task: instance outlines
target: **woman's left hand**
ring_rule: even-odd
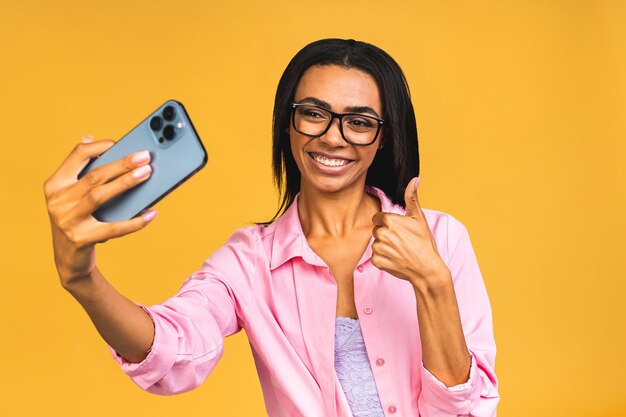
[[[376,267],[397,277],[411,282],[416,287],[422,288],[449,278],[449,271],[439,254],[435,239],[431,232],[418,200],[417,190],[419,183],[419,177],[410,180],[405,191],[406,212],[404,216],[399,214],[379,212],[374,215],[372,220],[374,224],[373,235],[375,240],[372,246],[372,262]]]

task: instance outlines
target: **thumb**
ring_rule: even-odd
[[[418,197],[418,187],[420,182],[420,178],[419,176],[412,179],[407,186],[405,190],[405,194],[406,216],[412,217],[418,219],[423,217]]]

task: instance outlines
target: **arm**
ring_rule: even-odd
[[[416,290],[419,320],[423,349],[422,391],[418,400],[418,406],[423,416],[464,415],[491,417],[495,416],[499,397],[494,367],[496,350],[493,332],[490,303],[474,251],[466,228],[450,215],[448,227],[449,254],[447,263],[449,274],[440,276],[431,292]]]
[[[239,302],[246,297],[237,296],[237,290],[249,295],[244,277],[250,277],[256,260],[256,241],[252,233],[237,233],[207,261],[200,272],[192,275],[177,295],[160,305],[147,308],[136,304],[124,297],[109,284],[95,264],[95,245],[142,229],[153,219],[156,212],[152,211],[130,220],[110,223],[98,222],[91,214],[106,201],[146,180],[150,172],[148,152],[136,153],[91,171],[78,180],[78,175],[91,158],[98,156],[113,145],[113,141],[94,141],[87,136],[70,154],[63,163],[43,184],[51,225],[55,260],[61,284],[83,307],[110,348],[114,357],[137,384],[148,391],[160,394],[172,394],[189,390],[200,384],[213,370],[223,353],[223,338],[241,329]],[[241,286],[235,290],[223,278],[230,276],[237,277]]]
[[[497,382],[494,371],[495,351],[490,306],[485,287],[466,228],[452,216],[448,216],[447,233],[438,240],[447,244],[447,261],[440,256],[438,245],[419,203],[417,189],[419,182],[419,178],[411,180],[405,191],[406,211],[405,216],[391,213],[378,213],[373,217],[375,241],[372,246],[372,262],[375,266],[411,283],[415,291],[419,327],[422,346],[422,386],[418,401],[418,408],[423,416],[454,416],[458,415],[495,416],[498,401]]]
[[[90,214],[106,201],[146,180],[150,172],[148,152],[136,153],[96,169],[78,180],[78,175],[91,158],[98,156],[113,145],[113,141],[93,141],[92,137],[85,137],[82,143],[76,146],[59,168],[45,181],[44,190],[50,219],[55,261],[62,286],[73,295],[83,307],[104,339],[130,360],[139,361],[144,358],[151,343],[154,331],[151,320],[140,308],[117,292],[105,279],[95,265],[95,244],[138,231],[147,225],[154,218],[155,211],[130,220],[112,223],[100,223]]]
[[[472,359],[468,350],[462,327],[453,283],[450,271],[447,268],[427,281],[422,279],[413,284],[416,298],[417,313],[422,349],[422,364],[447,387],[453,386],[467,381],[470,373],[470,367]]]
[[[251,279],[253,275],[257,241],[253,232],[243,229],[234,234],[224,246],[219,249],[207,260],[199,271],[189,276],[177,294],[162,303],[144,308],[154,322],[154,340],[150,351],[145,359],[138,363],[127,361],[110,345],[112,356],[132,380],[144,390],[161,395],[168,395],[186,392],[200,385],[213,372],[224,352],[224,338],[242,330],[244,312],[253,292]]]
[[[123,296],[104,278],[96,266],[88,276],[72,284],[66,286],[66,288],[85,310],[99,333],[106,342],[110,346],[123,357],[130,362],[140,362],[146,357],[154,338],[154,325],[148,314],[139,306]]]

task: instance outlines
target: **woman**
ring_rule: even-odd
[[[107,150],[113,142],[88,140],[77,146],[58,170],[46,181],[45,189],[52,226],[55,258],[62,285],[82,304],[125,372],[143,389],[162,395],[187,391],[199,385],[212,371],[223,354],[223,338],[246,328],[270,416],[291,416],[494,416],[499,398],[494,370],[495,350],[489,301],[466,228],[449,214],[421,208],[417,196],[419,165],[416,126],[408,89],[401,69],[387,53],[372,45],[351,40],[326,39],[307,45],[292,59],[279,82],[274,109],[273,175],[282,194],[282,206],[273,222],[240,229],[189,278],[177,294],[158,306],[140,306],[123,297],[108,283],[95,265],[95,243],[137,231],[154,218],[154,211],[129,221],[107,224],[97,222],[90,214],[103,202],[150,177],[149,155],[139,153],[101,168],[98,173],[77,180],[77,175],[89,159]]]

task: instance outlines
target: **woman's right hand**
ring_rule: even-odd
[[[108,223],[96,220],[91,214],[108,200],[148,179],[151,173],[150,156],[147,151],[138,152],[95,169],[78,180],[78,175],[91,159],[108,150],[115,142],[110,140],[95,141],[89,136],[85,136],[82,143],[77,145],[61,165],[43,184],[52,231],[55,261],[62,285],[67,289],[73,284],[91,275],[95,267],[95,244],[132,233],[145,227],[157,213],[152,210],[131,220]]]

